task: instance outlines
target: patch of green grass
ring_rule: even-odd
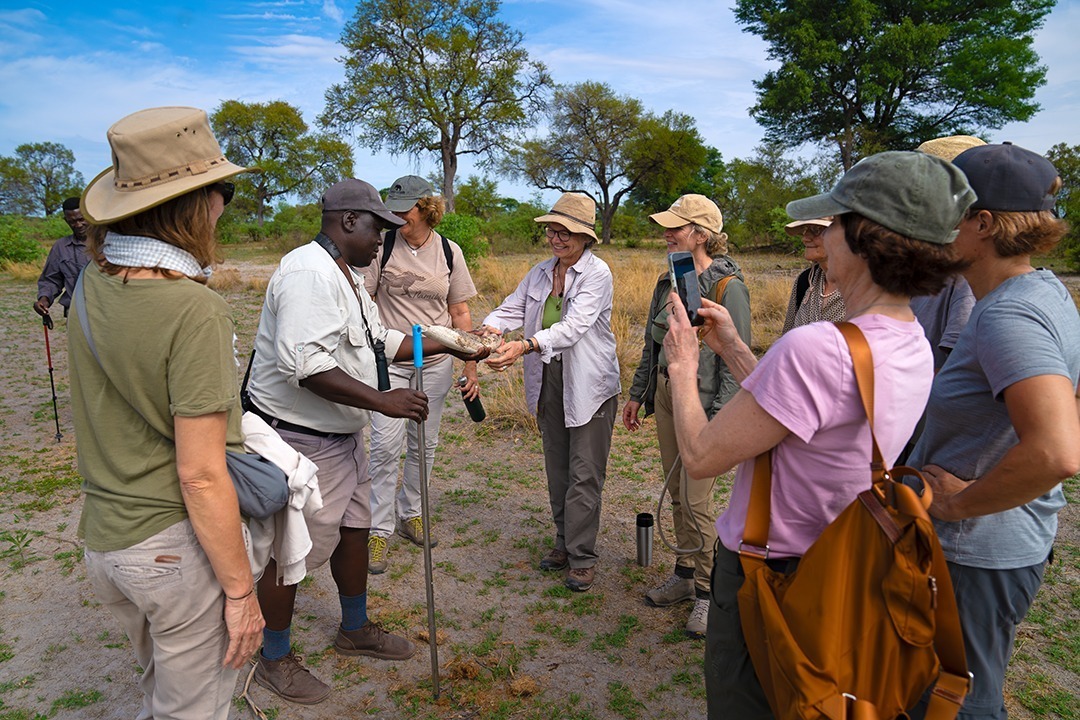
[[[1053,717],[1065,720],[1075,720],[1080,717],[1080,700],[1075,694],[1056,686],[1050,678],[1041,672],[1033,672],[1020,685],[1013,694],[1023,706],[1038,717]]]
[[[0,643],[0,663],[6,662],[14,657],[14,648],[10,645],[6,643]]]
[[[474,489],[449,489],[442,495],[445,502],[463,507],[482,503],[486,500],[484,492]]]
[[[640,711],[645,710],[645,705],[635,697],[631,689],[622,683],[612,682],[607,685],[609,696],[608,709],[628,720],[636,720],[640,715]]]
[[[641,623],[636,616],[628,615],[624,615],[619,618],[616,629],[610,633],[599,633],[589,648],[596,651],[603,651],[606,647],[618,648],[622,648],[627,646],[630,635]]]
[[[33,673],[17,680],[15,679],[0,683],[0,695],[10,692],[17,689],[32,687],[36,681],[36,677]]]
[[[103,697],[102,692],[95,690],[86,691],[72,690],[68,690],[51,704],[51,713],[55,714],[57,710],[64,709],[74,709],[86,707],[100,701]]]

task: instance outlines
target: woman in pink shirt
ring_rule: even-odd
[[[718,532],[706,643],[705,670],[709,718],[772,718],[746,648],[739,619],[737,592],[743,580],[738,551],[744,529],[755,456],[773,450],[769,566],[789,573],[826,526],[869,485],[870,433],[846,343],[833,323],[818,322],[793,329],[778,340],[760,362],[738,336],[723,308],[707,303],[704,341],[728,363],[742,389],[708,422],[696,395],[697,334],[674,295],[675,308],[665,343],[680,453],[690,477],[712,477],[739,466],[728,507],[715,524]],[[962,173],[944,160],[915,152],[886,152],[862,160],[841,179],[830,193],[789,203],[787,211],[796,220],[835,216],[823,237],[829,278],[845,299],[846,319],[860,327],[874,356],[876,436],[887,463],[893,463],[913,430],[928,397],[933,376],[932,352],[909,306],[910,296],[938,291],[947,278],[962,266],[951,244],[959,221],[975,197]]]

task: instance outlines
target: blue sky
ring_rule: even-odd
[[[23,142],[57,141],[74,150],[78,168],[88,180],[111,163],[105,136],[108,126],[129,112],[156,105],[191,105],[211,111],[223,100],[264,101],[282,99],[299,107],[311,125],[323,108],[325,88],[342,80],[340,35],[355,6],[345,0],[258,0],[230,2],[148,0],[108,2],[24,2],[5,0],[0,8],[0,154],[8,155]],[[707,143],[720,149],[725,158],[748,157],[763,133],[746,111],[755,101],[752,82],[769,69],[764,42],[740,30],[727,3],[699,0],[503,0],[502,19],[523,32],[530,55],[546,64],[557,83],[600,80],[658,113],[671,109],[692,115]],[[1048,70],[1048,83],[1035,94],[1044,109],[1031,121],[992,132],[991,141],[1009,140],[1042,153],[1055,143],[1080,144],[1080,57],[1075,48],[1075,36],[1080,27],[1080,0],[1061,0],[1036,38],[1036,48]],[[356,174],[381,188],[407,172],[425,175],[437,169],[435,158],[396,158],[356,148]],[[503,182],[502,192],[524,199],[531,190]],[[476,171],[464,158],[459,178]]]

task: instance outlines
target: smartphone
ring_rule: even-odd
[[[704,319],[698,312],[701,307],[701,301],[696,269],[694,263],[692,253],[680,251],[668,254],[670,280],[686,310],[692,325],[699,326],[704,324]]]

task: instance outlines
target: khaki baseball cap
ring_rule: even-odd
[[[787,214],[798,221],[855,212],[903,236],[937,244],[949,244],[955,239],[959,222],[977,197],[963,172],[951,163],[936,156],[914,151],[887,151],[865,158],[849,169],[829,193],[793,201],[786,206]]]
[[[707,197],[697,194],[688,194],[682,196],[675,201],[668,210],[650,215],[650,219],[665,228],[677,228],[692,223],[696,224],[717,233],[721,232],[723,225],[723,220],[721,212],[715,203]]]
[[[378,217],[389,227],[398,227],[404,225],[405,221],[390,212],[384,204],[377,190],[371,184],[358,179],[352,178],[337,183],[328,188],[322,198],[323,212],[342,211],[348,210],[368,212]]]

